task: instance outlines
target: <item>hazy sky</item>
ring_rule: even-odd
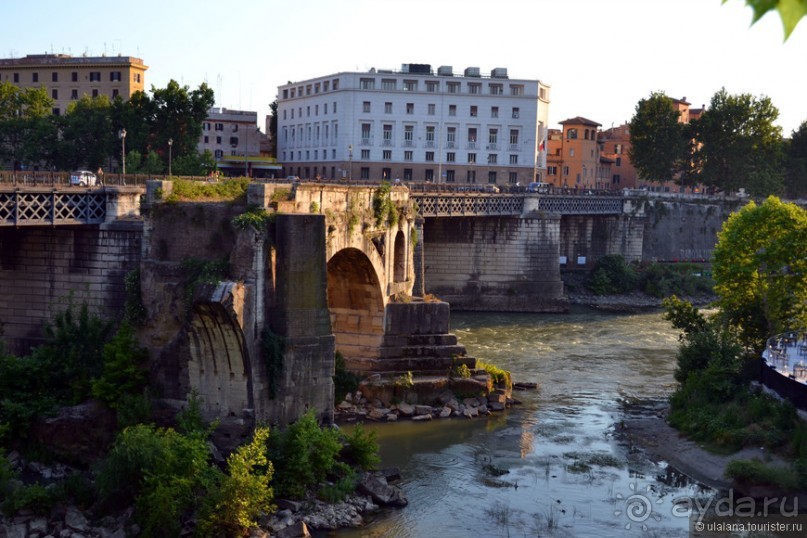
[[[767,95],[780,112],[779,123],[786,137],[807,118],[807,20],[801,23],[787,42],[783,42],[781,20],[773,12],[751,27],[751,11],[742,0],[654,0],[195,0],[139,0],[132,2],[77,0],[1,0],[0,18],[4,23],[0,39],[0,57],[17,57],[48,52],[82,55],[120,54],[141,57],[148,66],[146,86],[164,87],[171,78],[194,89],[206,81],[216,93],[217,106],[258,111],[260,127],[280,84],[340,72],[376,68],[399,69],[403,62],[453,66],[455,73],[473,65],[485,73],[496,67],[506,67],[511,78],[539,79],[551,86],[550,123],[554,128],[561,120],[580,115],[598,122],[605,128],[630,120],[637,102],[657,90],[699,106],[707,103],[722,86],[731,94]]]

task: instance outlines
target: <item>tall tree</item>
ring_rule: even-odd
[[[784,331],[807,326],[807,211],[794,204],[781,202],[778,198],[771,196],[761,206],[751,202],[738,212],[731,215],[719,233],[713,257],[713,276],[719,305],[728,322],[738,328],[746,345],[757,348],[763,345],[767,337]]]
[[[278,110],[278,106],[277,99],[270,104],[271,116],[269,126],[270,150],[271,155],[277,157],[277,131],[278,119],[277,114]]]
[[[759,195],[775,194],[782,191],[783,155],[783,142],[780,127],[773,125],[779,113],[768,97],[763,96],[758,98],[748,94],[731,95],[723,88],[712,97],[709,107],[699,119],[692,122],[698,145],[695,154],[695,161],[700,173],[702,183],[727,191],[732,191],[742,187],[752,194]]]
[[[203,82],[197,90],[189,91],[188,85],[181,87],[172,79],[164,89],[152,88],[152,109],[154,114],[148,149],[165,155],[167,161],[168,138],[173,140],[172,152],[176,156],[181,156],[196,152],[202,131],[202,124],[206,118],[209,110],[215,102],[214,91]]]
[[[60,153],[60,163],[62,167],[75,169],[85,165],[90,171],[104,165],[113,152],[116,134],[112,127],[111,112],[111,104],[107,96],[90,97],[86,95],[70,105],[64,119],[62,142],[62,149]]]
[[[41,161],[36,154],[40,153],[33,146],[37,135],[48,122],[52,112],[53,100],[48,96],[44,87],[21,89],[9,83],[0,83],[0,161],[12,161],[15,168],[22,163],[37,164]]]
[[[642,178],[651,181],[663,182],[676,179],[683,168],[683,164],[686,160],[687,141],[683,125],[679,121],[680,113],[674,108],[673,100],[662,92],[652,92],[649,98],[640,100],[636,107],[636,111],[629,124],[631,143],[629,154],[632,163]]]
[[[785,183],[786,192],[788,196],[793,199],[807,197],[807,121],[803,121],[797,130],[792,133],[787,152]]]

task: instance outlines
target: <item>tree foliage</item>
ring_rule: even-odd
[[[807,197],[807,121],[803,121],[797,130],[792,132],[787,151],[787,161],[785,179],[785,185],[787,196],[792,199],[803,197]]]
[[[782,20],[786,40],[789,37],[799,22],[807,13],[807,0],[746,0],[746,4],[752,7],[754,13],[752,23],[755,23],[770,11],[777,10]],[[728,0],[723,0],[724,3]]]
[[[635,113],[629,124],[631,141],[629,156],[633,165],[641,177],[651,181],[663,182],[673,180],[678,174],[685,156],[686,142],[683,125],[680,121],[680,113],[674,108],[673,100],[662,92],[653,92],[648,98],[640,100],[636,107]]]
[[[53,102],[48,96],[45,88],[20,89],[9,83],[0,83],[0,162],[11,162],[16,166],[53,166],[63,169],[89,168],[93,170],[121,156],[124,142],[119,135],[122,129],[126,129],[127,170],[158,174],[166,169],[168,160],[168,139],[172,140],[172,155],[182,172],[202,173],[215,166],[212,157],[198,155],[197,147],[207,113],[215,102],[213,91],[204,82],[194,91],[171,80],[165,88],[151,88],[151,95],[141,91],[134,94],[126,101],[119,97],[110,100],[105,96],[91,97],[86,95],[71,104],[63,116],[52,115]]]
[[[699,172],[701,182],[728,191],[744,188],[754,195],[765,195],[780,192],[782,188],[783,144],[780,127],[773,124],[780,114],[767,96],[755,97],[749,94],[731,95],[723,88],[712,97],[710,105],[700,118],[692,122],[694,134],[698,144],[695,150],[694,159]]]
[[[781,202],[777,197],[770,197],[760,206],[752,202],[730,216],[719,233],[713,259],[713,272],[718,303],[727,321],[738,328],[744,344],[760,350],[768,336],[784,331],[807,326],[807,211],[794,204]]]

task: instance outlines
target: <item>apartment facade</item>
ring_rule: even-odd
[[[510,79],[505,68],[497,68],[484,75],[476,68],[466,68],[460,76],[451,66],[441,66],[435,71],[427,64],[404,64],[400,71],[372,69],[366,72],[343,72],[278,87],[277,157],[286,174],[309,178],[344,178],[466,184],[524,185],[545,175],[545,154],[540,149],[548,131],[549,86],[537,80]]]
[[[226,175],[254,177],[279,177],[281,170],[273,161],[262,156],[261,146],[268,137],[257,128],[257,112],[214,107],[210,109],[202,127],[202,132],[197,147],[199,154],[209,150],[216,160],[218,170]]]
[[[135,92],[145,90],[145,72],[148,68],[141,59],[129,56],[74,57],[64,54],[43,54],[41,55],[28,55],[23,58],[0,59],[0,82],[8,82],[20,88],[45,88],[49,97],[54,100],[53,109],[54,116],[64,114],[71,103],[78,100],[85,95],[92,97],[105,95],[111,99],[119,96],[127,101]]]

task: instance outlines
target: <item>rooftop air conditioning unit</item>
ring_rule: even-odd
[[[453,67],[451,66],[439,66],[438,69],[438,75],[441,76],[453,76]]]
[[[480,68],[476,67],[469,67],[464,70],[464,76],[469,77],[480,77]]]
[[[494,68],[491,73],[491,77],[494,78],[504,78],[504,79],[508,78],[507,68],[497,67],[499,68]]]

